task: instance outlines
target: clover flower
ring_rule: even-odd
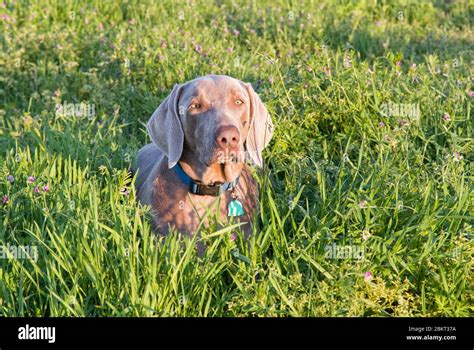
[[[373,276],[371,272],[369,271],[368,271],[364,273],[364,280],[367,282],[371,280]]]

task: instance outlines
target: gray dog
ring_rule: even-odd
[[[258,208],[258,186],[244,160],[250,160],[258,166],[262,166],[262,151],[268,144],[271,138],[273,129],[272,121],[265,107],[251,85],[227,76],[211,75],[195,79],[186,83],[175,85],[172,91],[153,114],[147,124],[147,129],[153,143],[144,146],[138,153],[135,167],[137,172],[136,186],[139,200],[143,205],[150,205],[153,214],[155,231],[165,234],[173,228],[182,233],[193,234],[202,222],[207,225],[207,212],[220,213],[221,222],[227,223],[230,216],[243,223],[243,229],[246,236],[253,231],[254,217]]]

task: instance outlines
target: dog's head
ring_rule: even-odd
[[[273,130],[272,121],[265,107],[251,85],[227,76],[210,75],[193,80],[183,84],[175,85],[171,93],[162,103],[154,113],[148,122],[147,128],[152,140],[167,157],[169,168],[173,167],[180,159],[184,151],[208,167],[216,164],[241,163],[247,158],[262,167],[262,151],[270,141]]]

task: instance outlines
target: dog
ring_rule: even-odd
[[[253,232],[258,208],[258,186],[246,162],[251,161],[259,167],[263,166],[262,151],[269,143],[273,133],[273,124],[266,108],[250,84],[225,75],[207,75],[182,84],[177,84],[152,115],[146,126],[147,130],[152,142],[140,149],[137,155],[135,168],[137,197],[141,204],[150,206],[153,217],[152,230],[165,235],[172,229],[184,234],[193,235],[202,224],[209,225],[208,212],[216,212],[222,223],[230,223],[230,218],[241,223],[244,234],[247,238]]]

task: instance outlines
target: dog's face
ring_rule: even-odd
[[[259,166],[262,166],[261,152],[271,139],[273,128],[272,122],[265,107],[251,85],[227,76],[210,75],[193,80],[183,84],[175,85],[170,95],[165,99],[154,113],[147,124],[147,128],[152,140],[167,157],[169,168],[173,167],[182,157],[194,162],[198,161],[200,166],[208,167],[215,172],[219,172],[219,165],[224,178],[228,181],[238,175],[237,171],[246,157]]]
[[[207,166],[217,163],[222,164],[234,162],[235,163],[243,162],[245,158],[245,146],[250,124],[250,98],[244,85],[239,80],[224,76],[207,76],[192,81],[184,85],[178,104],[179,115],[184,131],[184,151],[191,153]]]

